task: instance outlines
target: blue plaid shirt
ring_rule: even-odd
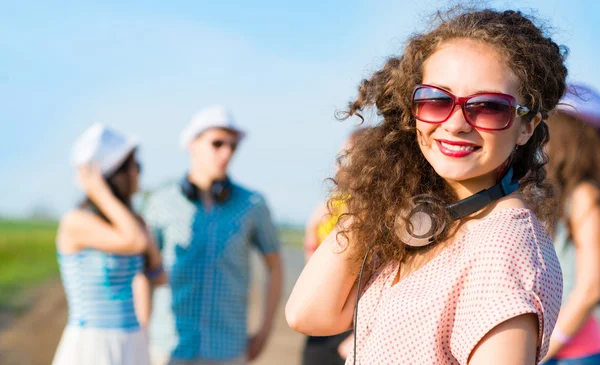
[[[181,192],[179,184],[172,184],[152,194],[144,210],[144,218],[153,231],[163,254],[163,265],[169,277],[169,284],[154,289],[153,310],[150,321],[150,341],[153,347],[174,359],[191,360],[213,360],[222,361],[238,358],[245,353],[247,344],[247,316],[250,275],[250,249],[253,245],[264,254],[279,252],[280,244],[265,201],[262,196],[234,184],[231,197],[224,203],[216,204],[207,212],[201,202],[191,203]]]

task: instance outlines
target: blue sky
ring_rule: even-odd
[[[150,190],[167,180],[181,178],[187,167],[187,155],[177,147],[178,135],[194,112],[205,106],[217,103],[227,104],[249,133],[231,167],[232,178],[265,194],[278,222],[303,223],[315,204],[327,194],[323,180],[330,175],[336,152],[356,122],[337,122],[333,116],[336,109],[343,107],[356,93],[357,84],[380,66],[388,55],[400,53],[404,39],[412,32],[423,28],[428,16],[447,1],[358,1],[330,2],[309,0],[293,2],[271,1],[181,1],[177,2],[153,1],[106,1],[101,3],[22,1],[0,1],[0,214],[24,216],[41,203],[59,215],[71,207],[80,196],[73,183],[74,173],[68,162],[72,141],[94,121],[100,121],[129,134],[138,135],[142,141],[141,158],[144,165],[143,187]],[[538,16],[552,24],[556,41],[569,46],[570,79],[580,80],[600,88],[600,28],[597,17],[600,7],[596,1],[539,0],[519,2],[519,9],[536,9]],[[507,2],[489,1],[492,7],[506,8]]]

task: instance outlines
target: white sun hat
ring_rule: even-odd
[[[246,134],[242,129],[238,127],[230,111],[222,105],[215,105],[201,110],[193,116],[191,120],[181,133],[180,140],[180,145],[182,149],[187,149],[190,143],[199,135],[209,129],[216,128],[220,128],[230,130],[237,133],[240,141],[244,138]]]
[[[74,167],[79,167],[88,164],[96,164],[100,169],[103,176],[107,177],[116,171],[130,154],[139,144],[137,137],[127,137],[112,129],[100,123],[95,123],[86,130],[75,142],[72,149],[71,158],[71,162]]]

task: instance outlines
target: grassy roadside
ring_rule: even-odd
[[[58,268],[54,243],[57,226],[55,222],[8,220],[0,220],[0,311],[12,311],[23,309],[26,303],[25,295],[28,289],[51,277],[55,277],[58,273]]]
[[[28,305],[26,296],[30,289],[44,281],[58,276],[58,268],[55,247],[55,238],[57,226],[57,222],[49,222],[18,220],[0,220],[0,312],[12,312],[23,310]],[[301,229],[286,226],[279,228],[280,238],[283,244],[301,247],[302,243],[303,233]]]
[[[287,226],[279,226],[279,235],[282,245],[288,245],[302,248],[304,235],[304,230],[300,228]]]

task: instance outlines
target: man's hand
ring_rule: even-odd
[[[249,362],[255,360],[262,352],[265,346],[268,336],[268,331],[264,330],[260,330],[248,340],[247,353],[247,358]]]

